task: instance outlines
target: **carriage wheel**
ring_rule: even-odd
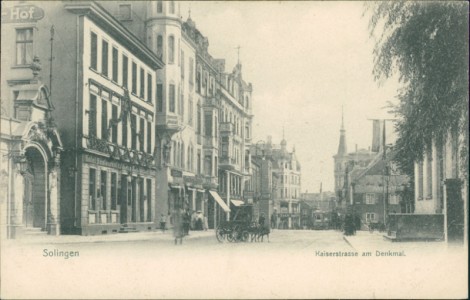
[[[219,242],[223,242],[225,240],[225,236],[224,229],[220,226],[218,226],[216,230],[216,237]]]

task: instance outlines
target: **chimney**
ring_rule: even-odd
[[[372,143],[372,147],[371,151],[374,152],[379,152],[381,145],[381,139],[380,120],[373,120],[373,126]]]
[[[270,145],[272,144],[272,136],[270,135],[268,136],[267,137],[267,144]]]

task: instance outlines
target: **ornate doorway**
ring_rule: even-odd
[[[47,182],[47,170],[44,156],[34,147],[28,147],[25,152],[25,155],[28,161],[28,169],[24,178],[25,185],[24,186],[24,196],[25,194],[24,203],[25,204],[24,211],[25,213],[24,218],[25,226],[30,227],[41,228],[42,230],[46,230],[47,211],[47,193],[48,189]]]

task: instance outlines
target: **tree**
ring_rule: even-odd
[[[404,87],[398,93],[399,102],[393,108],[399,119],[396,125],[398,137],[395,147],[397,152],[396,160],[401,170],[412,178],[414,161],[420,160],[424,151],[429,150],[433,139],[441,146],[450,132],[463,133],[465,138],[462,153],[464,170],[468,164],[467,151],[468,133],[468,3],[455,1],[431,2],[405,1],[366,3],[366,12],[371,12],[369,26],[371,37],[378,37],[374,52],[374,78],[378,81],[389,78],[397,72]]]

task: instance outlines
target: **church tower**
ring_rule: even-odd
[[[337,153],[334,157],[334,165],[335,187],[335,193],[341,201],[341,194],[344,182],[344,177],[346,168],[347,158],[347,153],[346,138],[344,126],[344,113],[342,110],[342,120],[340,132],[340,137],[338,149]]]

